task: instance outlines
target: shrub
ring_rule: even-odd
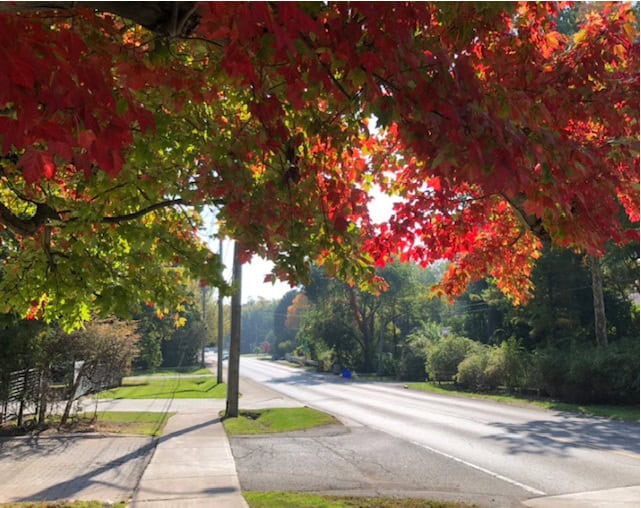
[[[551,396],[564,401],[579,403],[639,403],[639,341],[633,338],[618,341],[606,347],[587,345],[573,345],[566,348],[548,347],[540,350],[535,354],[534,370],[541,383],[541,388]]]
[[[466,358],[458,365],[456,377],[456,382],[464,388],[469,390],[480,391],[486,389],[486,376],[485,372],[488,364],[489,352],[487,348],[482,348],[464,357]]]
[[[456,382],[466,389],[476,391],[488,391],[496,389],[500,384],[502,379],[499,371],[496,367],[496,359],[499,355],[501,348],[478,345],[472,349],[458,367],[456,378]]]
[[[420,335],[414,335],[409,337],[407,341],[402,346],[400,360],[395,367],[397,377],[402,380],[413,381],[424,381],[426,377],[426,369],[427,351],[430,343],[428,339]]]
[[[276,351],[278,358],[282,358],[287,354],[291,353],[295,347],[295,343],[291,340],[286,340],[278,343],[276,347]]]
[[[432,381],[450,381],[454,379],[457,373],[459,364],[463,361],[469,352],[481,345],[469,339],[457,336],[449,336],[429,345],[427,352],[426,371]]]
[[[527,379],[527,354],[516,339],[510,338],[502,343],[500,347],[494,348],[488,362],[487,369],[487,375],[492,378],[497,385],[503,385],[510,390],[524,387]]]

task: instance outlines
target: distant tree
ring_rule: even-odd
[[[135,316],[141,338],[138,355],[135,360],[135,367],[152,371],[161,366],[186,366],[198,363],[198,356],[205,339],[205,328],[201,318],[200,302],[188,294],[183,294],[182,301],[174,310],[165,309],[166,313],[152,305],[143,305],[139,313]]]
[[[281,343],[289,342],[293,347],[293,342],[296,334],[295,331],[287,327],[287,319],[288,311],[299,291],[295,290],[290,290],[281,299],[274,310],[273,317],[273,340],[272,349],[274,352],[278,351],[280,342]]]
[[[250,301],[243,305],[241,319],[241,353],[254,353],[261,345],[272,330],[274,325],[274,314],[278,301],[262,299]]]
[[[285,324],[287,328],[296,332],[300,328],[302,316],[309,310],[309,302],[307,296],[303,293],[298,293],[295,297],[291,304],[287,310],[287,316]]]

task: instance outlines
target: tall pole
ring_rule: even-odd
[[[589,258],[592,281],[593,307],[595,322],[595,335],[598,346],[608,346],[608,337],[603,288],[603,277],[602,268],[599,259],[594,256],[590,256]]]
[[[234,292],[231,299],[231,324],[228,369],[227,403],[225,417],[238,417],[239,413],[239,371],[241,310],[242,265],[240,261],[240,247],[237,241],[234,245],[234,250],[232,283],[234,287]]]
[[[205,367],[205,349],[207,344],[208,336],[208,330],[206,314],[207,292],[207,287],[203,285],[202,290],[202,319],[204,327],[203,340],[202,338],[201,361],[201,367]]]
[[[218,295],[218,323],[217,346],[217,383],[219,384],[223,383],[223,337],[224,331],[223,310],[223,295],[219,288]],[[223,255],[223,240],[219,239],[219,253],[221,260]]]

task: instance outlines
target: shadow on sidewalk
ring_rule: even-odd
[[[136,450],[93,469],[82,475],[56,484],[46,488],[36,493],[26,497],[18,499],[18,501],[32,501],[65,499],[70,498],[95,484],[104,485],[106,482],[97,479],[98,476],[111,470],[116,469],[133,460],[139,459],[148,455],[149,457],[140,473],[140,478],[152,457],[154,451],[158,444],[220,422],[221,418],[217,417],[205,422],[182,429],[160,437],[141,447]],[[139,477],[136,484],[140,481]]]

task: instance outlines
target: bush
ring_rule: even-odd
[[[425,365],[427,374],[432,381],[452,381],[456,376],[459,364],[463,361],[469,352],[481,346],[468,338],[453,336],[449,336],[429,345],[427,353],[427,360]]]
[[[483,348],[468,355],[458,366],[456,377],[456,382],[466,389],[476,391],[481,391],[486,389],[486,376],[485,372],[488,364],[489,352],[487,348]]]
[[[286,340],[278,343],[276,347],[276,353],[278,358],[283,358],[287,354],[291,353],[295,347],[294,341],[290,340]]]
[[[573,345],[568,348],[547,347],[538,351],[535,356],[534,371],[541,384],[540,388],[553,397],[567,402],[584,403],[639,403],[639,341],[633,338],[615,342],[606,347],[579,345]]]
[[[471,350],[462,362],[458,366],[456,378],[456,382],[466,389],[476,391],[488,391],[496,389],[501,382],[501,378],[500,371],[496,369],[497,359],[500,348],[485,346],[477,346]]]
[[[400,359],[394,367],[395,373],[398,378],[402,380],[413,381],[424,381],[426,377],[426,368],[427,352],[429,345],[429,339],[418,335],[416,336],[411,336],[406,343],[402,345]]]
[[[525,387],[527,379],[527,354],[516,339],[510,338],[502,343],[500,347],[494,348],[490,356],[487,367],[487,375],[493,379],[497,386],[501,384],[510,390]]]

